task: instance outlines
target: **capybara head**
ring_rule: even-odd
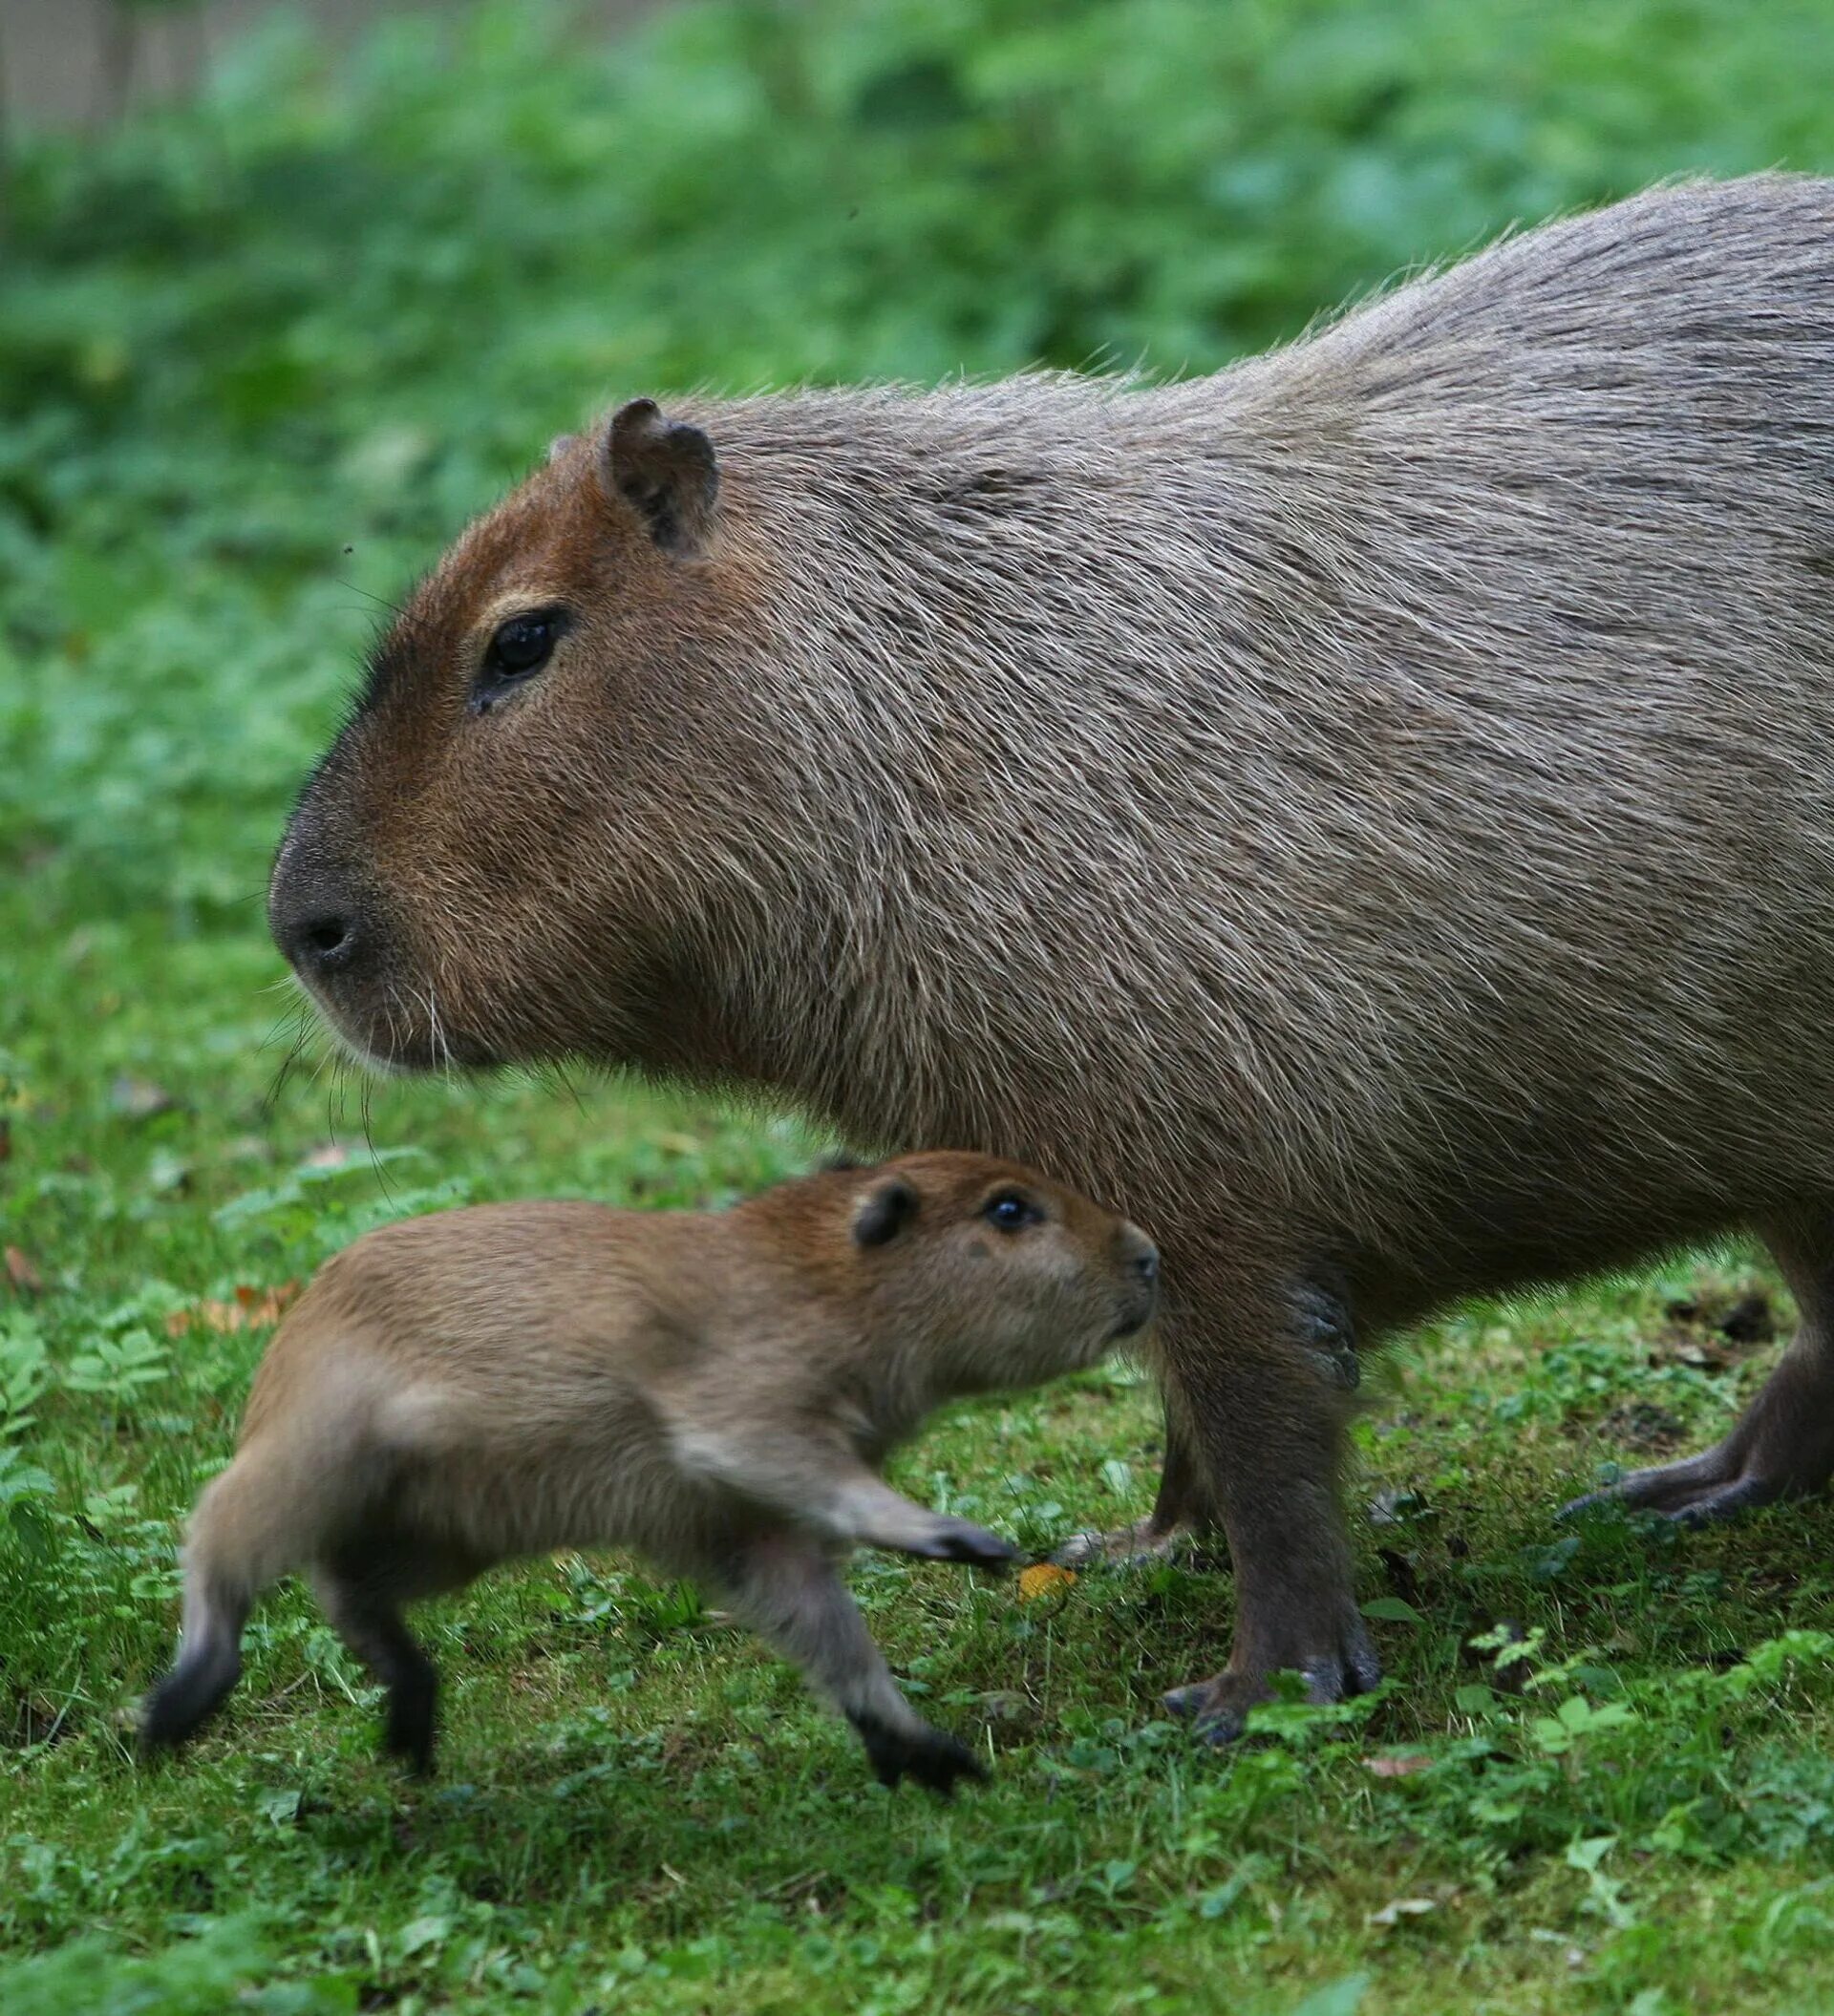
[[[687,402],[668,418],[645,399],[554,450],[545,465],[458,541],[379,644],[358,706],[301,798],[274,867],[269,911],[275,938],[331,1023],[371,1062],[409,1069],[572,1056],[779,1089],[869,1142],[972,1140],[1034,1160],[1051,1136],[1000,1124],[1022,1104],[1078,1098],[1063,1051],[1139,1045],[1141,1018],[1098,999],[1102,976],[1144,998],[1190,969],[1142,889],[1163,844],[1158,808],[1180,738],[1224,732],[1208,713],[1143,687],[1137,668],[1163,584],[1129,554],[1158,549],[1147,499],[1108,481],[1109,447],[1135,407],[1111,382],[1027,378],[978,388],[812,392]],[[1099,1189],[1102,1170],[1056,1162],[1053,1171]]]
[[[927,1358],[952,1390],[1022,1388],[1095,1363],[1109,1346],[1146,1327],[1157,1308],[1158,1249],[1138,1227],[1022,1165],[971,1154],[927,1151],[862,1171],[837,1172],[760,1197],[750,1210],[801,1220],[787,1244],[800,1254],[843,1245],[827,1263],[844,1299],[859,1305],[868,1332]],[[820,1237],[837,1220],[847,1227],[842,1242]]]
[[[720,689],[745,663],[746,564],[742,553],[713,554],[720,480],[708,436],[641,400],[626,405],[600,434],[557,441],[546,465],[458,541],[377,646],[355,711],[300,798],[275,863],[268,899],[271,931],[313,998],[347,1042],[373,1064],[413,1069],[582,1051],[626,1058],[647,1049],[629,1025],[678,1012],[698,932],[718,928],[700,894],[718,881],[696,866],[720,856],[732,818],[768,817]],[[608,976],[591,994],[578,985],[583,965]]]

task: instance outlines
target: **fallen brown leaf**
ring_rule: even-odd
[[[39,1295],[45,1291],[45,1284],[38,1270],[27,1254],[19,1246],[10,1244],[4,1248],[4,1263],[7,1279],[15,1292],[21,1294]]]
[[[238,1284],[232,1301],[203,1300],[190,1308],[172,1312],[166,1319],[167,1332],[176,1338],[198,1328],[224,1334],[275,1325],[300,1291],[301,1284],[296,1280],[267,1288]]]
[[[1434,1760],[1425,1754],[1366,1756],[1361,1760],[1365,1769],[1375,1775],[1385,1778],[1397,1778],[1408,1776],[1428,1769]]]

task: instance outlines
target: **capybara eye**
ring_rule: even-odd
[[[1002,1191],[990,1199],[983,1209],[983,1216],[997,1228],[1008,1233],[1014,1233],[1041,1220],[1043,1214],[1026,1196],[1016,1191]]]
[[[565,626],[558,611],[538,611],[508,618],[495,632],[487,652],[484,672],[486,679],[495,682],[523,677],[541,668],[548,660]]]

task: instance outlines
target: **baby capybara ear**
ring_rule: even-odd
[[[852,1229],[855,1241],[864,1248],[882,1246],[897,1237],[917,1214],[920,1199],[916,1191],[901,1178],[890,1178],[874,1186],[857,1205]]]
[[[639,398],[621,407],[611,420],[603,454],[603,471],[608,494],[624,499],[639,512],[657,546],[673,558],[695,558],[704,552],[712,530],[718,487],[717,462],[713,446],[706,434],[687,423],[667,421],[653,400]]]

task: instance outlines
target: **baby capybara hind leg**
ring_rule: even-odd
[[[187,1590],[181,1654],[173,1667],[155,1687],[141,1714],[138,1737],[143,1753],[149,1756],[184,1743],[213,1715],[233,1689],[241,1674],[240,1636],[249,1609],[247,1594],[239,1587],[219,1585],[201,1580]]]
[[[1834,1473],[1834,1218],[1819,1214],[1762,1227],[1766,1243],[1791,1289],[1801,1314],[1796,1337],[1731,1432],[1716,1446],[1690,1459],[1632,1473],[1615,1486],[1575,1500],[1565,1509],[1569,1513],[1611,1499],[1694,1525],[1720,1519],[1755,1506],[1820,1492]]]
[[[394,1581],[348,1561],[316,1575],[313,1585],[330,1622],[349,1649],[386,1689],[383,1747],[385,1753],[401,1758],[415,1776],[429,1776],[433,1768],[438,1680],[436,1668],[404,1624]]]

